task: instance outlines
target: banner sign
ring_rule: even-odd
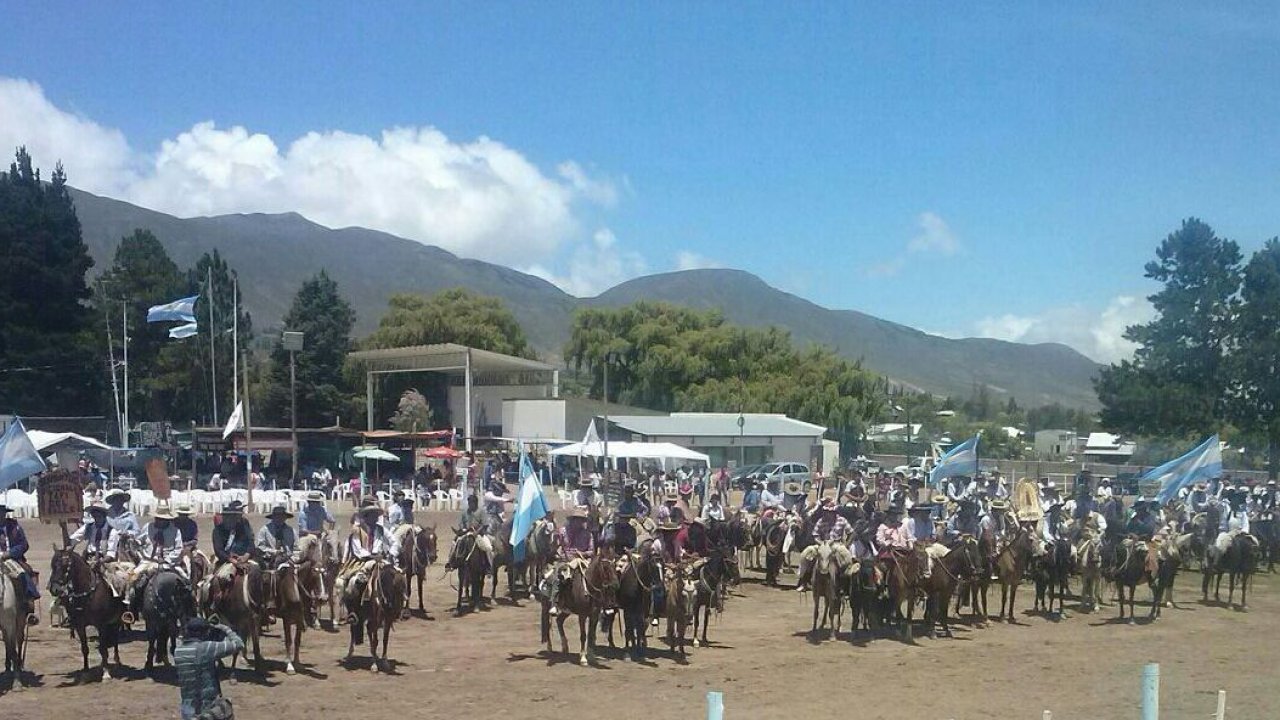
[[[149,487],[158,500],[169,500],[171,491],[170,482],[166,460],[162,457],[150,457],[145,464],[145,470],[148,480]]]
[[[38,506],[41,521],[45,524],[64,521],[82,521],[84,511],[83,500],[83,487],[78,477],[68,470],[58,469],[42,475],[37,484]]]

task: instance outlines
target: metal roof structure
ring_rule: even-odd
[[[737,436],[743,434],[754,436],[785,437],[812,437],[824,435],[826,427],[793,419],[783,414],[762,413],[673,413],[669,415],[644,416],[638,415],[609,416],[609,422],[637,434],[649,437],[668,436],[713,437]],[[742,429],[738,425],[739,417],[744,418]]]

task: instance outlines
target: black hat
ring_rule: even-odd
[[[378,504],[375,498],[371,497],[366,497],[361,500],[358,511],[361,515],[371,512],[376,512],[380,514],[383,512],[383,508]]]
[[[222,508],[221,514],[225,515],[232,514],[244,514],[244,506],[242,502],[238,500],[233,500]]]

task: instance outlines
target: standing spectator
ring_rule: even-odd
[[[218,717],[232,717],[229,701],[222,697],[218,673],[217,660],[244,650],[244,643],[234,631],[225,625],[212,624],[201,618],[194,618],[186,624],[182,645],[177,648],[174,654],[174,660],[179,682],[181,700],[180,709],[182,720],[191,720],[202,714],[223,711]]]
[[[349,497],[354,508],[358,508],[361,494],[361,480],[359,476],[353,475],[349,482],[348,491],[349,489]]]

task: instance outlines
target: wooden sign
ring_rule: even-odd
[[[170,498],[170,482],[165,459],[161,457],[152,457],[145,462],[145,469],[150,488],[157,499],[166,500]]]
[[[43,523],[63,522],[72,520],[81,521],[84,512],[83,501],[83,487],[75,474],[67,470],[59,469],[48,473],[38,479],[37,486],[39,517]]]

